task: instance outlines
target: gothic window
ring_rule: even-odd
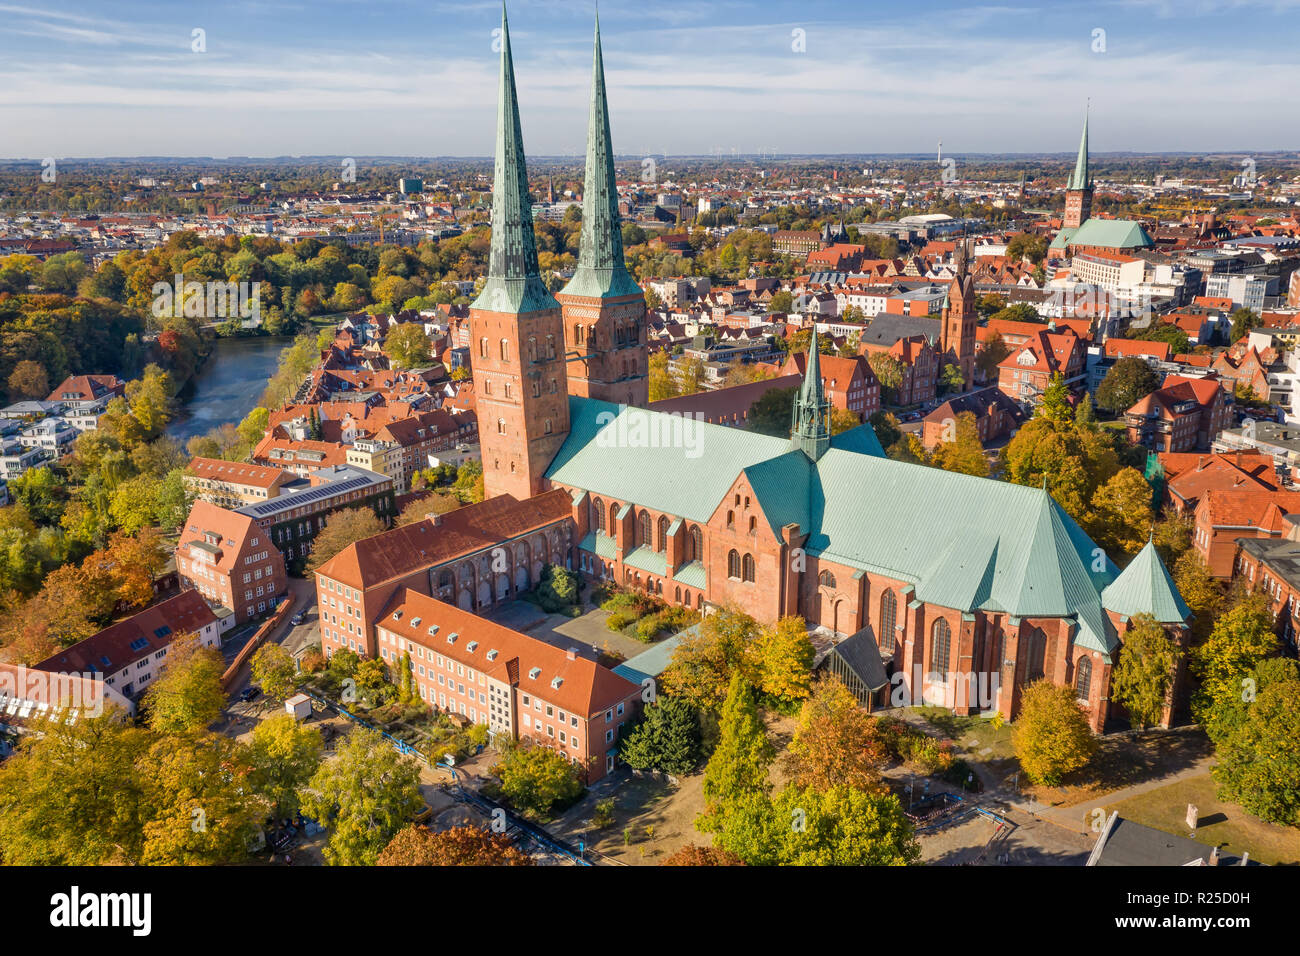
[[[483,391],[485,395],[491,395],[491,382],[489,378],[484,377],[483,382]]]
[[[618,506],[617,503],[611,503],[609,510],[609,534],[614,536],[617,523]]]
[[[749,534],[755,534],[757,529],[756,518],[751,516],[749,520]]]
[[[547,335],[547,358],[552,359],[556,357],[555,339],[554,335]]]
[[[508,339],[502,338],[500,341],[500,355],[501,361],[506,362],[510,361],[510,348]]]
[[[1079,659],[1076,665],[1076,679],[1075,684],[1077,697],[1082,700],[1088,700],[1090,692],[1091,670],[1091,659],[1085,656]]]
[[[1034,628],[1028,636],[1025,678],[1026,683],[1042,679],[1045,675],[1045,661],[1046,639],[1041,629]]]
[[[747,582],[754,582],[756,578],[756,573],[755,560],[751,554],[746,553],[743,557],[742,564],[742,579]]]
[[[535,398],[540,397],[541,392],[540,387],[540,381],[534,380],[531,385],[532,395]]]
[[[537,343],[535,337],[530,336],[528,343],[528,360],[534,362],[537,360]]]
[[[508,399],[512,398],[512,391],[511,384],[508,380],[504,385],[504,397]]]
[[[498,434],[506,434],[506,423],[504,418],[499,418],[497,422],[497,428]]]
[[[949,662],[950,640],[951,635],[949,625],[945,619],[939,618],[934,623],[932,630],[932,643],[930,661],[930,667],[932,671],[942,676],[947,674]]]
[[[728,553],[728,577],[734,579],[739,579],[741,576],[740,557],[737,551],[733,549]]]
[[[680,605],[682,602],[682,592],[680,586],[675,588],[675,596],[674,594],[675,603]]]
[[[658,549],[661,553],[667,551],[669,521],[666,516],[661,516],[658,521]]]
[[[726,524],[728,529],[734,529],[734,511],[729,510],[727,513],[727,520]]]
[[[693,525],[690,530],[689,536],[690,544],[688,560],[695,561],[703,561],[703,555],[702,531],[698,526]]]
[[[651,548],[653,548],[653,542],[651,536],[651,520],[648,512],[640,511],[638,518],[638,539],[637,544]]]
[[[484,359],[488,358],[489,346],[489,341],[487,337],[480,338],[480,357]]]
[[[557,393],[558,388],[556,379],[552,378],[550,381],[550,393],[553,394]]]
[[[819,576],[819,584],[824,587],[831,588],[835,588],[836,582],[835,578],[831,572],[827,571],[822,571]]]
[[[880,603],[880,617],[879,644],[883,652],[891,654],[895,651],[897,601],[892,591],[886,590],[882,595]]]
[[[553,430],[552,419],[546,419],[544,423],[544,434],[551,434]]]
[[[603,532],[606,528],[604,508],[600,499],[593,499],[592,507],[595,517],[596,530]]]
[[[585,335],[583,326],[578,322],[574,327],[574,336],[575,344],[583,344],[585,340]]]

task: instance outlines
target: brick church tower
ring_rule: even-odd
[[[1085,114],[1085,122],[1075,168],[1067,182],[1065,210],[1063,226],[1068,229],[1077,228],[1090,218],[1093,189],[1088,162],[1088,118]]]
[[[970,390],[973,386],[976,333],[978,318],[975,302],[974,283],[968,267],[968,253],[964,236],[955,252],[957,271],[949,286],[941,316],[941,360],[946,364],[953,364],[959,368],[963,382],[962,391]]]
[[[507,22],[503,8],[499,102],[494,175],[489,273],[481,293],[470,306],[471,358],[487,498],[507,493],[522,500],[543,491],[543,475],[570,430],[564,354],[564,333],[559,302],[548,292],[539,272]]]
[[[568,355],[568,389],[572,395],[643,407],[648,403],[648,361],[644,294],[625,267],[598,21],[597,17],[579,258],[574,277],[556,296],[562,304],[565,350]]]

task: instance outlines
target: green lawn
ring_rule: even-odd
[[[979,716],[958,716],[941,707],[920,707],[915,709],[932,727],[947,738],[952,740],[975,760],[983,762],[1013,757],[1010,725]]]
[[[1221,846],[1227,853],[1238,856],[1248,850],[1252,859],[1271,865],[1300,865],[1300,829],[1280,826],[1260,821],[1236,805],[1218,799],[1216,785],[1209,774],[1188,778],[1105,807],[1106,811],[1117,810],[1123,818],[1176,835],[1189,836],[1185,820],[1188,803],[1197,806],[1200,823],[1194,837],[1198,842]]]

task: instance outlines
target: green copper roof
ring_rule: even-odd
[[[592,88],[589,120],[579,259],[575,274],[561,293],[594,298],[607,298],[642,294],[642,290],[627,271],[624,258],[606,93],[598,18],[596,18]]]
[[[489,268],[487,281],[471,308],[507,313],[520,313],[560,307],[540,278],[533,224],[507,20],[503,5],[497,134],[496,138]]]
[[[617,555],[617,546],[614,538],[600,532],[592,532],[587,534],[579,545],[580,549],[585,550],[607,560],[614,560]]]
[[[1074,190],[1080,190],[1090,188],[1092,184],[1090,177],[1088,158],[1088,118],[1085,114],[1085,121],[1075,167],[1067,183],[1067,189]]]
[[[682,565],[673,574],[673,580],[680,584],[702,590],[707,587],[707,573],[703,564],[699,561],[693,561]]]
[[[864,440],[870,425],[843,434],[863,431],[863,438],[831,446],[815,461],[783,440],[733,428],[697,423],[689,442],[652,442],[672,415],[571,396],[571,432],[547,472],[550,480],[702,524],[721,506],[737,475],[744,474],[773,533],[794,522],[807,534],[806,552],[861,570],[879,573],[914,586],[917,599],[966,611],[981,609],[1027,617],[1068,617],[1076,620],[1080,645],[1109,654],[1118,643],[1102,609],[1101,591],[1116,580],[1117,568],[1044,490],[900,462],[858,450],[879,442]]]
[[[1062,249],[1066,244],[1078,246],[1093,246],[1126,249],[1151,247],[1155,243],[1139,222],[1127,220],[1114,220],[1090,218],[1072,232],[1063,229],[1051,246]]]
[[[1118,578],[1102,592],[1102,602],[1106,609],[1127,617],[1143,613],[1149,614],[1162,623],[1180,623],[1186,621],[1191,613],[1159,556],[1153,542],[1149,541]]]
[[[830,423],[831,419],[830,402],[825,398],[820,370],[820,355],[816,328],[814,324],[804,378],[793,405],[792,420],[792,446],[801,450],[813,460],[818,460],[830,446]]]

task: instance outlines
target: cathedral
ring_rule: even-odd
[[[556,299],[539,274],[508,32],[503,14],[500,85],[489,277],[469,316],[486,494],[520,499],[566,491],[573,566],[587,578],[643,589],[672,603],[702,610],[732,604],[764,621],[794,614],[837,638],[865,634],[908,703],[932,702],[964,713],[1016,714],[1023,686],[1039,678],[1074,687],[1094,729],[1101,731],[1108,716],[1110,675],[1133,615],[1150,613],[1185,644],[1188,610],[1151,544],[1122,573],[1046,491],[889,459],[868,424],[832,436],[814,339],[804,382],[796,396],[789,439],[683,419],[645,408],[645,315],[641,291],[623,264],[603,68],[597,27],[579,267]],[[964,250],[938,332],[968,381],[976,317]]]

